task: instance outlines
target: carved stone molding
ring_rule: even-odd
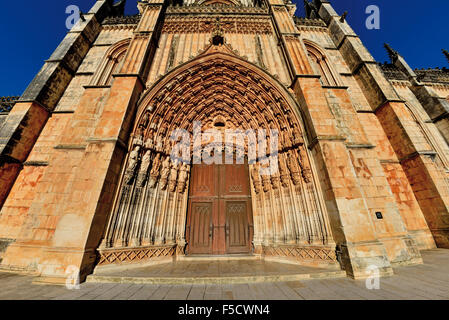
[[[220,18],[220,24],[223,32],[228,33],[260,34],[269,34],[273,33],[272,25],[269,18],[261,17],[248,17],[244,19],[240,17],[229,17],[225,16]],[[167,17],[162,30],[163,33],[212,33],[215,27],[215,17],[180,17],[176,16],[174,17]]]
[[[116,249],[118,248],[110,249],[99,249],[100,259],[98,264],[99,266],[115,264],[131,263],[142,262],[157,258],[170,257],[175,256],[177,252],[182,252],[182,248],[176,248],[179,246],[176,245],[172,246],[160,246],[142,247],[132,248]]]
[[[201,6],[197,5],[183,6],[169,6],[167,9],[167,14],[174,14],[197,13],[206,13],[204,14],[213,13],[224,13],[228,14],[232,13],[245,14],[268,14],[268,8],[256,7],[234,6],[230,6],[215,4],[213,5]]]
[[[329,262],[333,263],[337,263],[337,258],[336,254],[335,249],[326,247],[291,246],[281,246],[277,247],[271,246],[262,246],[262,254],[266,256],[278,256],[290,258],[294,258],[300,260],[307,260]]]

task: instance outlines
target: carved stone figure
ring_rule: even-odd
[[[161,185],[161,189],[164,190],[167,188],[168,178],[170,174],[170,169],[171,165],[170,162],[170,158],[168,155],[163,162],[162,164],[161,175],[160,183]]]
[[[181,167],[179,174],[178,183],[178,192],[180,193],[184,193],[187,184],[189,172],[190,167],[185,162]]]
[[[147,128],[149,121],[150,117],[150,113],[147,111],[146,111],[141,121],[140,126],[140,127],[145,128]]]
[[[132,181],[137,167],[138,166],[139,158],[140,146],[135,146],[134,150],[131,152],[129,157],[127,169],[126,168],[124,180],[126,184],[131,184]]]
[[[279,169],[281,182],[283,187],[285,188],[289,186],[289,181],[290,173],[286,165],[283,155],[279,155]]]
[[[149,187],[151,188],[155,188],[156,184],[157,184],[161,166],[161,154],[158,153],[153,161],[153,165],[151,170],[150,173],[150,178]]]
[[[297,126],[296,125],[293,129],[293,133],[292,131],[294,145],[300,145],[304,143],[303,138],[301,132]]]
[[[137,181],[138,186],[139,186],[143,187],[145,184],[149,167],[150,167],[151,161],[151,157],[152,153],[151,150],[147,150],[142,159],[141,163],[141,167],[140,167],[138,176]]]
[[[177,159],[171,166],[170,170],[169,179],[169,190],[170,192],[174,192],[176,190],[178,173],[178,169],[179,165]]]
[[[303,178],[306,183],[310,183],[312,180],[312,172],[308,160],[306,152],[307,151],[303,148],[305,147],[300,147],[299,150],[299,155],[300,155],[299,159],[301,167],[301,171]]]
[[[298,185],[301,181],[301,178],[298,166],[294,157],[287,155],[287,165],[290,172],[291,177],[294,184],[294,185]]]
[[[256,194],[259,194],[261,191],[261,182],[260,171],[260,167],[258,163],[256,163],[252,166],[251,171],[251,175],[254,187]]]

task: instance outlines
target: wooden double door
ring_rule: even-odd
[[[216,165],[199,164],[193,166],[192,170],[186,230],[187,254],[194,254],[217,255],[250,253],[252,247],[253,229],[253,222],[249,178],[248,164]]]

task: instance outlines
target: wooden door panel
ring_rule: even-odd
[[[211,253],[212,247],[212,213],[213,203],[209,202],[193,202],[191,205],[190,228],[189,243],[189,253],[194,254],[207,254]]]
[[[250,246],[249,240],[250,233],[248,219],[248,206],[246,201],[226,201],[226,220],[227,252],[230,253],[248,253]]]
[[[189,209],[186,227],[188,247],[187,254],[220,254],[249,253],[251,248],[252,228],[252,219],[249,180],[249,170],[247,164],[241,165],[208,165],[202,164],[193,166],[191,176],[191,184],[189,198]]]
[[[248,169],[247,165],[240,165],[235,164],[231,165],[223,165],[223,177],[221,185],[224,187],[221,191],[221,196],[227,197],[250,196]]]
[[[216,167],[213,165],[206,165],[202,164],[193,166],[192,173],[192,178],[191,197],[210,197],[217,196],[216,183]]]

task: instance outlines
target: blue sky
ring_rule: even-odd
[[[413,68],[444,67],[449,67],[448,63],[441,51],[442,47],[449,50],[447,14],[449,10],[449,0],[434,0],[427,2],[411,0],[333,0],[332,3],[338,13],[349,11],[348,21],[361,38],[368,49],[379,62],[389,60],[383,48],[383,43],[387,42],[402,54]],[[0,53],[0,96],[11,95],[20,95],[63,38],[67,31],[65,24],[67,18],[66,9],[68,5],[78,5],[84,13],[94,4],[95,0],[73,0],[39,1],[33,0],[11,1],[3,0],[0,5],[0,36],[3,44]],[[365,10],[367,5],[378,5],[381,11],[381,30],[368,30],[365,26],[366,17]],[[126,11],[129,15],[137,12],[136,5],[137,1],[128,0]],[[303,15],[303,0],[294,0],[298,5],[297,15]]]

